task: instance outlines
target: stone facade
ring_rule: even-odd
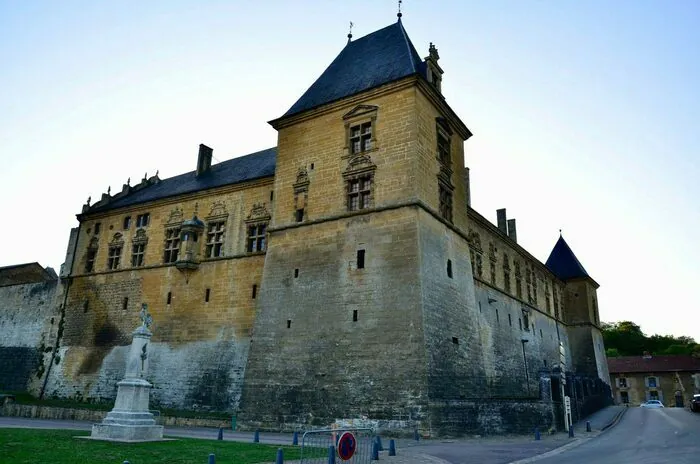
[[[399,40],[410,56],[403,57],[416,71],[273,120],[279,138],[272,171],[253,176],[260,154],[249,155],[229,183],[214,182],[230,164],[210,166],[211,150],[201,145],[196,172],[163,181],[155,176],[112,196],[107,192],[96,205],[85,205],[72,235],[62,273],[61,331],[57,332],[51,370],[43,375],[46,395],[107,400],[114,398],[127,353],[128,337],[141,303],[148,303],[154,319],[149,378],[153,404],[184,409],[196,408],[234,412],[243,427],[287,429],[360,419],[417,425],[429,434],[510,433],[557,425],[561,407],[558,380],[564,374],[607,380],[595,293],[597,286],[591,278],[563,279],[517,244],[514,229],[499,229],[470,207],[464,143],[472,134],[445,101],[437,82],[437,50],[432,46],[422,69],[400,23],[375,33],[384,40]],[[360,150],[353,140],[359,128],[371,128]],[[581,398],[605,394],[599,387],[581,394]],[[224,231],[212,243],[209,231]],[[180,191],[172,184],[195,186]],[[221,244],[211,257],[211,243]]]

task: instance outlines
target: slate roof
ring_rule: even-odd
[[[689,355],[654,355],[647,358],[640,356],[612,357],[608,358],[609,373],[653,373],[664,372],[687,371],[693,371],[700,372],[700,359]]]
[[[257,179],[274,175],[275,170],[277,147],[271,148],[212,165],[210,171],[200,177],[196,177],[196,170],[163,180],[157,183],[135,191],[115,200],[103,205],[95,205],[89,209],[88,213],[104,211],[174,196]]]
[[[545,264],[547,268],[563,281],[575,278],[590,277],[569,246],[564,239],[560,236]]]
[[[379,86],[414,74],[426,75],[425,66],[399,20],[391,25],[348,43],[323,73],[282,117],[290,116]]]

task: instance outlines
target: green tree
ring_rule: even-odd
[[[685,336],[677,337],[669,335],[658,335],[646,336],[638,325],[630,321],[622,321],[614,323],[602,323],[602,333],[606,348],[606,354],[611,357],[620,356],[640,356],[647,352],[653,355],[670,354],[692,354],[700,357],[700,345],[696,344],[694,338]]]

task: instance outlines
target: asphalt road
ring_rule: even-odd
[[[538,464],[568,463],[577,464],[622,464],[626,463],[643,464],[654,464],[667,463],[680,464],[691,463],[696,464],[700,462],[700,414],[677,408],[652,409],[638,408],[630,408],[617,425],[599,436],[585,441],[582,445],[565,451],[559,454],[537,461]]]

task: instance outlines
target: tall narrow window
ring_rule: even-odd
[[[439,186],[439,212],[442,218],[451,223],[453,219],[452,214],[452,190],[440,183]]]
[[[304,208],[298,208],[296,211],[295,216],[296,222],[302,222],[304,218]]]
[[[365,266],[365,250],[363,249],[359,249],[361,250],[357,250],[357,269],[363,269]]]
[[[511,314],[508,314],[508,318],[509,326],[513,327],[512,326],[512,318]]]
[[[206,256],[210,258],[223,256],[223,247],[224,239],[225,221],[218,221],[216,222],[212,222],[207,224],[207,233]]]
[[[95,267],[95,261],[97,253],[97,248],[95,247],[91,247],[87,249],[86,260],[85,272],[88,273],[93,272]]]
[[[255,284],[253,284],[252,289],[252,299],[255,299],[257,294],[257,285]]]
[[[166,233],[164,255],[164,263],[173,263],[177,261],[178,257],[180,241],[180,228],[178,227],[167,228]]]
[[[172,293],[170,292],[168,292],[167,296],[167,300],[166,304],[169,305],[171,304],[172,297]]]
[[[146,244],[144,243],[139,243],[132,246],[132,267],[140,267],[144,265],[145,248]]]
[[[353,310],[353,322],[357,322],[358,320],[358,310]]]
[[[101,223],[99,222],[94,225],[94,234],[97,235],[100,233],[101,227]]]
[[[126,216],[124,219],[123,224],[123,228],[124,230],[128,230],[130,228],[131,222],[131,216]]]
[[[205,292],[205,302],[209,302],[210,296],[210,290],[208,287]]]
[[[288,319],[287,322],[287,327],[288,329],[291,328],[291,320]]]
[[[127,310],[128,306],[128,297],[124,297],[123,300],[122,308],[123,310]]]
[[[267,223],[250,224],[247,229],[247,252],[254,252],[265,251],[266,247],[265,238]]]
[[[453,278],[452,266],[452,262],[449,258],[447,261],[447,275],[449,278]]]
[[[523,324],[524,330],[529,331],[530,327],[529,326],[529,315],[524,310],[522,315],[523,317]]]
[[[444,164],[449,165],[451,161],[450,156],[450,143],[449,136],[441,130],[438,130],[437,137],[437,145],[438,157],[440,161]]]
[[[347,198],[349,211],[356,211],[370,207],[371,195],[372,175],[367,175],[365,176],[360,176],[349,180],[347,184],[348,186]]]
[[[372,131],[372,126],[370,121],[362,124],[350,127],[350,144],[351,154],[355,154],[370,150],[371,149]]]

